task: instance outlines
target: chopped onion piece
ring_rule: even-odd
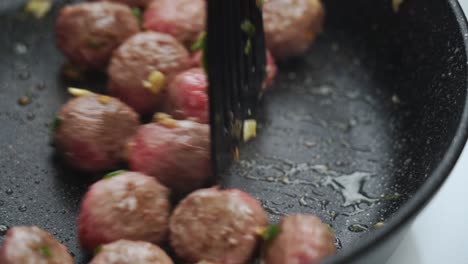
[[[166,81],[166,77],[165,76],[162,72],[158,71],[152,71],[149,76],[147,80],[143,81],[143,86],[147,89],[152,93],[155,94],[159,94],[163,89]]]
[[[45,16],[50,10],[52,6],[52,1],[50,0],[30,0],[26,5],[24,9],[25,12],[32,15],[36,18],[39,19]]]
[[[256,131],[257,125],[256,120],[252,119],[250,119],[244,121],[243,130],[243,139],[245,143],[251,139],[256,137]]]
[[[91,91],[84,89],[72,87],[69,87],[68,90],[68,92],[72,95],[76,97],[92,94],[94,94]]]

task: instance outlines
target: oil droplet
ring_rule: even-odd
[[[337,249],[342,249],[342,243],[340,239],[339,238],[335,238],[334,244]]]
[[[18,42],[19,43],[15,43],[14,48],[15,53],[19,55],[23,55],[27,53],[28,52],[28,48],[25,44]]]
[[[36,117],[34,113],[30,112],[32,113],[28,113],[26,117],[27,119],[27,120],[31,121],[35,119],[35,117]]]
[[[35,180],[34,183],[36,184],[40,184],[40,180]]]
[[[26,205],[22,204],[24,205],[22,205],[17,209],[21,212],[25,212],[27,209]]]
[[[18,74],[18,78],[21,80],[27,80],[29,79],[31,75],[29,71],[25,70],[24,71],[20,71]]]
[[[36,84],[36,86],[35,86],[37,90],[41,91],[45,89],[46,87],[45,83],[43,82],[39,82],[41,83]]]
[[[22,106],[25,106],[31,103],[31,101],[29,97],[25,96],[21,96],[18,100],[18,104]]]
[[[9,226],[4,225],[0,225],[0,236],[4,236],[7,232],[9,228],[7,227]]]
[[[368,226],[363,224],[353,224],[348,227],[348,230],[355,233],[359,233],[363,232],[368,231]]]
[[[9,195],[13,194],[13,190],[12,189],[8,189],[4,192],[8,195]]]

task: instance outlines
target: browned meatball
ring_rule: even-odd
[[[197,190],[191,194],[180,203],[174,211],[170,221],[170,243],[178,256],[191,263],[203,260],[211,262],[227,264],[240,264],[248,262],[257,246],[258,239],[257,235],[260,229],[267,225],[267,216],[259,202],[248,194],[239,190],[220,190],[216,188]]]
[[[264,259],[265,264],[318,264],[325,258],[335,253],[336,249],[334,245],[334,236],[327,225],[323,224],[318,217],[311,215],[291,215],[283,218],[279,226],[280,230],[279,235],[268,245]]]
[[[302,55],[309,47],[315,39],[317,35],[321,30],[324,16],[324,11],[320,0],[271,0],[265,2],[263,10],[264,20],[264,26],[266,42],[268,48],[275,58],[282,60],[290,57]]]
[[[56,36],[58,46],[72,63],[85,68],[96,69],[104,69],[108,63],[114,50],[129,37],[139,32],[139,26],[138,21],[129,7],[120,4],[104,2],[97,2],[93,3],[83,3],[66,6],[61,10],[56,23]]]
[[[55,143],[59,152],[63,155],[65,160],[72,166],[83,171],[99,171],[108,170],[116,167],[123,157],[122,153],[129,137],[131,137],[137,129],[139,125],[139,117],[132,109],[117,99],[106,96],[94,94],[89,94],[71,100],[63,106],[57,117],[55,132]]]
[[[85,196],[82,202],[79,218],[79,239],[82,247],[88,250],[92,250],[100,245],[112,242],[120,239],[139,240],[156,243],[160,243],[166,238],[170,211],[169,190],[157,182],[155,178],[134,172],[124,172],[115,176],[101,180],[91,186]]]
[[[185,194],[205,185],[211,175],[209,125],[188,121],[178,121],[168,118],[155,123],[145,125],[140,128],[129,144],[128,155],[129,164],[131,169],[137,171],[156,177],[160,182],[174,191],[177,195],[181,194]]]
[[[74,262],[66,247],[53,238],[53,236],[37,227],[33,226],[34,227],[12,227],[7,233],[3,245],[0,250],[0,263],[3,264],[73,264]]]
[[[194,43],[198,38],[200,33],[205,30],[206,8],[206,0],[153,0],[144,14],[144,28],[150,30],[170,34],[183,43],[188,46]]]
[[[189,54],[185,47],[172,36],[165,34],[153,32],[146,32],[135,35],[128,40],[117,49],[113,56],[108,70],[109,78],[108,91],[128,104],[141,114],[150,114],[160,107],[165,96],[165,88],[172,77],[190,66]]]
[[[125,4],[130,6],[139,7],[145,7],[153,0],[98,0],[100,1],[104,1],[120,3]]]
[[[165,252],[159,247],[148,242],[138,241],[121,240],[105,245],[100,249],[98,253],[89,264],[160,264],[173,264],[173,262]]]

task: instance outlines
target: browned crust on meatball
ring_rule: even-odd
[[[129,37],[139,32],[139,24],[129,7],[120,4],[105,2],[96,2],[94,3],[83,3],[67,6],[61,9],[56,24],[56,37],[58,46],[69,59],[73,63],[79,66],[92,69],[101,69],[105,68],[109,61],[114,50]]]
[[[180,203],[174,211],[170,221],[170,242],[178,256],[191,263],[203,260],[216,263],[235,264],[247,263],[252,256],[258,241],[257,234],[259,229],[267,224],[267,216],[257,201],[243,192],[236,190],[221,191],[216,188],[197,190],[191,194]]]
[[[170,82],[171,78],[180,72],[190,67],[189,54],[183,45],[170,35],[153,32],[143,32],[135,35],[129,39],[115,51],[108,69],[109,81],[108,88],[110,92],[124,101],[141,113],[150,113],[158,108],[164,99],[164,90],[156,95],[144,87],[144,83],[152,72],[157,71],[162,72],[166,77],[166,84]]]
[[[66,161],[72,166],[85,171],[96,171],[112,169],[122,160],[122,153],[126,144],[128,139],[135,133],[139,125],[139,117],[132,109],[117,99],[111,97],[94,94],[90,94],[73,99],[63,106],[58,115],[59,124],[55,132],[55,143],[59,151],[63,154]]]
[[[173,264],[173,262],[167,254],[159,247],[148,242],[138,241],[120,240],[110,244],[104,245],[98,254],[93,259],[89,264],[132,264],[136,263],[141,264]]]
[[[79,218],[79,231],[80,241],[83,247],[91,250],[100,245],[121,239],[138,240],[159,243],[163,242],[167,237],[169,217],[171,208],[170,200],[170,190],[157,182],[155,178],[140,173],[132,172],[128,172],[113,177],[109,179],[104,179],[92,185],[86,195],[81,206],[81,210]]]
[[[270,0],[265,3],[263,11],[264,21],[264,28],[267,47],[271,52],[275,58],[281,60],[300,55],[304,53],[313,42],[322,28],[325,13],[322,4],[320,0]]]
[[[53,238],[53,236],[39,228],[34,226],[30,227],[26,227],[14,227],[9,230],[6,236],[1,249],[0,250],[0,263],[5,264],[31,263],[40,264],[73,264],[74,262],[66,247]]]

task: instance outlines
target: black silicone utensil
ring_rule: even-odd
[[[256,108],[262,83],[265,77],[265,66],[266,62],[262,15],[258,1],[252,0],[235,1],[227,0],[209,0],[208,6],[207,41],[204,51],[205,65],[207,70],[210,86],[209,90],[212,146],[212,158],[217,176],[226,169],[235,154],[237,147],[241,140],[244,120],[255,117]]]

